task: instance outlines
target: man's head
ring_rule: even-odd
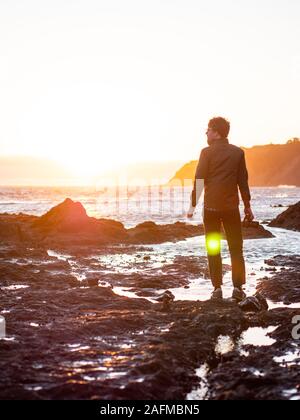
[[[208,144],[212,144],[215,141],[222,140],[220,139],[227,138],[230,130],[230,122],[225,119],[221,117],[217,117],[212,119],[211,119],[208,124],[208,128],[206,133],[207,135],[207,140]]]

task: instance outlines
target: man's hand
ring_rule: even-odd
[[[192,212],[188,212],[187,217],[188,218],[190,219],[193,218],[194,213]]]
[[[245,210],[245,215],[248,221],[252,222],[254,219],[255,218],[251,208],[251,206],[246,206],[244,212]]]
[[[191,219],[192,218],[193,218],[194,213],[195,209],[191,204],[187,214],[187,218]]]

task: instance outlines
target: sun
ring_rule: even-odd
[[[84,153],[78,154],[71,154],[67,156],[61,156],[57,159],[62,167],[69,173],[72,178],[79,180],[83,183],[88,183],[92,180],[103,174],[107,170],[109,170],[110,166],[103,158],[101,159],[96,153],[93,155]]]

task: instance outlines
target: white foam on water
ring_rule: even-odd
[[[6,335],[6,321],[4,317],[2,316],[0,316],[0,339],[5,339]]]
[[[274,326],[271,326],[267,328],[256,327],[250,328],[244,332],[242,334],[240,340],[240,344],[246,346],[244,345],[263,346],[270,346],[272,345],[277,341],[267,336],[271,333],[278,327]]]
[[[217,343],[215,347],[215,350],[216,354],[223,355],[224,355],[234,350],[235,346],[235,344],[231,337],[222,335],[221,334],[218,338]]]
[[[299,401],[300,399],[300,391],[298,389],[294,388],[293,389],[285,390],[282,393],[282,395],[292,401]]]
[[[66,254],[62,254],[57,252],[53,250],[47,250],[47,252],[48,256],[57,258],[59,260],[66,261],[70,258],[72,258],[72,256]]]
[[[27,285],[12,285],[10,286],[1,287],[2,290],[7,290],[11,291],[12,289],[12,291],[17,290],[28,288],[30,287]]]
[[[300,350],[298,349],[294,349],[296,350],[288,352],[282,356],[276,357],[273,358],[274,361],[282,366],[291,366],[296,364],[300,364]]]
[[[208,389],[207,381],[207,377],[209,370],[209,368],[207,364],[203,364],[197,369],[196,370],[196,374],[200,381],[199,382],[199,387],[198,387],[194,389],[186,396],[186,400],[203,400],[207,399]]]
[[[277,303],[271,302],[273,301],[268,300],[269,309],[277,309],[281,308],[290,309],[299,309],[300,311],[300,303],[294,303],[289,305],[282,303],[284,302]]]
[[[137,299],[146,299],[151,302],[154,303],[158,303],[157,300],[154,299],[150,297],[139,296],[134,292],[131,291],[131,288],[121,287],[114,287],[113,290],[114,293],[120,296]]]

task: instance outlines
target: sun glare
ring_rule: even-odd
[[[214,233],[208,234],[206,240],[206,245],[208,253],[211,256],[215,256],[221,253],[221,242],[222,236],[220,233],[216,232]]]

